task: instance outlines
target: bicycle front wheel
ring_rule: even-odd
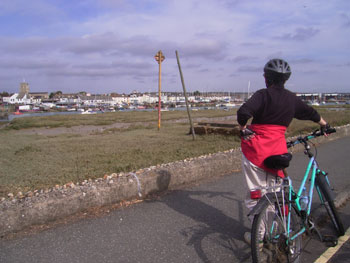
[[[339,236],[343,236],[345,233],[344,227],[336,208],[334,204],[332,196],[333,194],[332,190],[331,190],[329,185],[326,180],[325,176],[323,174],[319,174],[316,178],[316,184],[317,186],[320,191],[321,196],[320,196],[322,204],[324,205],[329,216],[336,231],[338,235]]]
[[[302,237],[299,235],[292,240],[291,237],[301,228],[294,208],[292,208],[290,212],[287,207],[276,201],[274,202],[266,203],[264,207],[259,214],[255,215],[252,226],[251,241],[251,246],[253,263],[268,262],[293,262],[297,263],[300,262],[301,244]],[[288,213],[291,215],[289,228],[288,228],[287,224]],[[288,234],[288,229],[289,229],[289,235]]]

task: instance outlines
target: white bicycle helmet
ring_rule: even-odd
[[[265,75],[272,79],[276,78],[277,79],[283,79],[284,81],[288,80],[291,74],[291,69],[288,63],[282,59],[271,59],[266,63],[264,67],[264,71]]]

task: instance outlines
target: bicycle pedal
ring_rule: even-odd
[[[329,236],[327,235],[322,237],[322,242],[326,244],[327,247],[335,247],[338,243],[338,238],[334,236]]]

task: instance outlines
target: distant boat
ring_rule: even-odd
[[[231,108],[236,106],[236,104],[229,102],[230,103],[217,104],[216,107],[222,107]]]
[[[310,101],[309,104],[313,106],[320,106],[320,104],[316,101]]]
[[[80,113],[83,114],[95,114],[98,112],[94,111],[93,111],[90,109],[87,110]]]
[[[233,103],[227,103],[223,105],[226,107],[234,107],[237,105]]]

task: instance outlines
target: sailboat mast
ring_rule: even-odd
[[[248,82],[247,95],[247,99],[249,99],[249,95],[250,85],[250,79]]]

